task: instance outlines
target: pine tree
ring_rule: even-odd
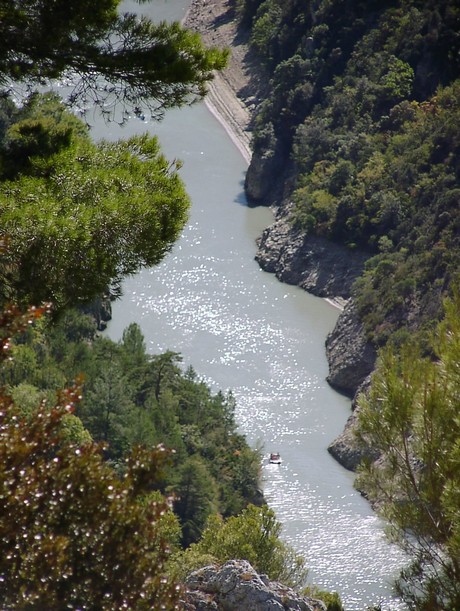
[[[66,0],[0,0],[0,85],[7,87],[22,81],[34,87],[52,79],[66,78],[75,84],[69,100],[80,105],[95,104],[107,115],[122,120],[132,111],[140,113],[148,111],[157,117],[165,108],[181,105],[203,96],[213,71],[224,67],[227,53],[214,49],[205,49],[198,35],[185,30],[177,23],[165,23],[155,24],[146,18],[141,19],[132,14],[118,12],[120,0],[103,0],[95,3],[90,0],[74,0],[70,3]]]
[[[460,296],[457,292],[454,298],[446,303],[445,319],[439,325],[432,341],[433,358],[422,356],[420,348],[407,343],[398,353],[388,347],[382,352],[369,396],[360,398],[359,432],[381,456],[378,462],[363,466],[358,484],[378,505],[391,527],[393,536],[410,554],[411,564],[402,574],[398,589],[412,609],[419,611],[443,610],[454,611],[460,609],[460,432],[460,369]]]

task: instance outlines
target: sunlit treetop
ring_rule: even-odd
[[[126,141],[94,144],[90,139],[82,122],[68,112],[54,95],[32,96],[8,131],[0,151],[0,220],[5,247],[0,254],[0,300],[24,305],[51,302],[55,309],[90,301],[127,275],[134,273],[143,267],[156,265],[169,250],[179,235],[187,218],[189,199],[177,171],[177,162],[170,163],[161,155],[157,140],[147,135],[134,137]]]

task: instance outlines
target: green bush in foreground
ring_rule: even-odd
[[[446,303],[446,314],[433,337],[431,347],[435,358],[423,357],[418,348],[406,343],[398,353],[388,347],[382,352],[368,398],[360,399],[359,432],[384,458],[376,463],[364,465],[359,478],[359,487],[372,499],[377,500],[384,517],[388,520],[393,537],[406,550],[412,560],[410,565],[402,574],[398,589],[410,608],[417,611],[445,610],[456,611],[460,608],[460,418],[459,406],[460,386],[460,295]]]
[[[0,388],[0,541],[2,552],[0,556],[0,599],[2,608],[13,610],[36,609],[85,609],[103,611],[115,611],[119,609],[177,609],[179,589],[176,583],[166,576],[166,563],[179,536],[179,526],[170,509],[170,502],[154,491],[160,484],[167,454],[161,445],[150,451],[135,448],[126,461],[124,477],[120,479],[102,457],[101,448],[87,437],[80,443],[72,443],[65,423],[80,400],[80,384],[58,393],[54,407],[43,400],[38,408],[28,413]],[[45,310],[32,308],[24,314],[12,307],[0,314],[0,368],[11,358],[12,346],[11,337],[23,332]]]
[[[296,587],[304,584],[307,576],[307,571],[304,559],[300,556],[288,545],[280,539],[281,523],[277,521],[274,511],[267,506],[258,507],[250,505],[237,516],[231,517],[225,521],[217,515],[211,516],[199,542],[190,546],[178,559],[183,577],[188,572],[210,563],[223,563],[234,558],[247,560],[258,572],[265,574],[271,579]]]

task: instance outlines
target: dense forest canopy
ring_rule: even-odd
[[[323,0],[315,2],[237,1],[240,18],[251,27],[251,44],[265,66],[270,79],[271,94],[262,102],[255,121],[254,152],[261,159],[286,159],[284,171],[280,168],[280,181],[290,177],[284,197],[295,204],[292,222],[307,233],[316,233],[355,249],[365,250],[371,256],[366,274],[356,287],[356,301],[370,338],[378,345],[405,335],[394,331],[410,326],[411,331],[429,324],[442,312],[442,297],[460,269],[459,157],[460,67],[460,9],[454,0],[431,1],[411,0],[384,2]]]
[[[369,340],[381,351],[369,389],[359,398],[358,437],[378,460],[362,466],[358,486],[386,516],[393,536],[409,552],[412,562],[402,574],[398,589],[410,609],[455,611],[460,607],[459,484],[459,379],[458,375],[460,303],[458,295],[460,263],[460,6],[453,0],[313,0],[236,0],[234,4],[242,26],[250,29],[250,44],[267,75],[270,90],[256,113],[253,146],[256,161],[280,172],[271,190],[283,210],[291,210],[291,225],[306,235],[316,234],[368,255],[365,271],[355,284],[352,296]]]

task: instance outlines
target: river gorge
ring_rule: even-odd
[[[158,136],[166,157],[183,161],[181,174],[192,200],[191,216],[180,240],[161,264],[124,282],[122,299],[114,303],[108,335],[118,341],[125,327],[135,320],[140,326],[151,354],[173,349],[182,354],[185,367],[191,365],[215,391],[231,389],[237,401],[237,422],[250,443],[263,452],[262,483],[265,497],[283,525],[283,538],[308,560],[309,581],[325,589],[338,591],[348,611],[360,611],[372,604],[381,604],[383,610],[404,608],[391,594],[391,583],[404,559],[398,548],[387,543],[383,531],[384,526],[353,486],[354,476],[331,458],[326,447],[342,430],[350,412],[350,401],[330,388],[326,381],[328,371],[324,345],[327,334],[334,328],[339,312],[334,306],[295,287],[280,283],[274,276],[261,270],[255,261],[256,239],[273,218],[268,208],[247,206],[243,187],[247,163],[223,127],[203,103],[186,109],[170,111],[160,124],[131,119],[124,128],[95,119],[94,138],[116,139],[147,131]],[[189,4],[187,0],[155,0],[141,8],[154,19],[183,19]],[[268,453],[281,452],[282,465],[268,465]],[[131,11],[138,5],[126,2],[123,7]]]

